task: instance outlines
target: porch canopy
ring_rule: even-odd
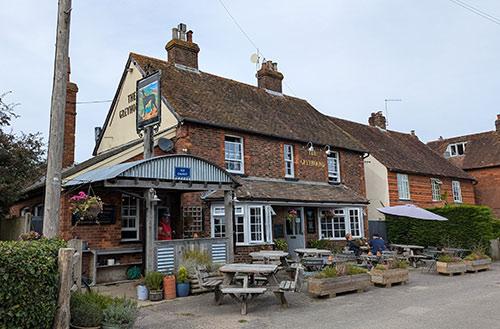
[[[108,167],[94,169],[71,178],[62,184],[66,187],[86,184],[101,183],[106,187],[153,188],[176,190],[202,191],[207,190],[221,190],[225,191],[232,190],[238,185],[237,181],[224,169],[202,158],[196,156],[183,154],[174,154],[118,164]]]

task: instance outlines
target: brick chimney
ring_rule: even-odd
[[[68,66],[66,98],[65,116],[64,129],[64,136],[63,157],[62,164],[63,168],[64,168],[74,165],[75,153],[75,140],[76,118],[76,99],[78,88],[76,84],[70,81],[70,66],[68,61]]]
[[[370,117],[368,121],[370,126],[378,127],[385,130],[386,128],[386,119],[381,110],[377,112],[372,112]]]
[[[500,133],[500,114],[497,114],[497,118],[495,122],[496,131],[499,133]]]
[[[172,29],[172,39],[166,44],[165,48],[167,51],[168,58],[168,62],[179,64],[189,67],[193,68],[198,69],[198,53],[200,49],[197,44],[192,41],[192,37],[193,33],[191,30],[186,32],[187,28],[185,24],[181,23],[177,27]]]
[[[257,72],[256,76],[258,81],[258,87],[263,88],[277,92],[282,93],[282,81],[284,77],[282,73],[278,72],[277,63],[273,63],[272,61],[266,61],[262,63],[261,69]]]

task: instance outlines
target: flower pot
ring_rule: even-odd
[[[149,291],[149,300],[152,301],[159,301],[163,299],[163,290],[154,291],[150,290],[152,291]]]
[[[176,284],[177,292],[177,296],[180,297],[185,297],[189,295],[190,285],[190,283],[188,282],[186,283],[178,283]]]
[[[91,327],[86,327],[78,326],[71,324],[70,323],[70,328],[75,329],[101,329],[101,326]]]
[[[175,299],[176,297],[176,280],[174,275],[167,275],[163,278],[164,298],[167,300]]]
[[[138,285],[137,288],[137,299],[143,301],[148,299],[148,290],[145,285]]]

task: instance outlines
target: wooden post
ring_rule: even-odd
[[[153,157],[154,140],[153,133],[153,126],[149,126],[144,128],[144,159],[148,159]]]
[[[230,263],[234,262],[234,245],[233,222],[233,191],[229,190],[230,191],[224,191],[224,202],[225,214],[226,236],[228,239],[227,253],[228,257],[228,262]]]
[[[72,264],[73,272],[72,270],[73,276],[73,280],[76,285],[78,291],[82,290],[81,289],[82,281],[82,257],[83,241],[79,239],[73,239],[68,241],[68,247],[73,248],[75,251]]]
[[[58,261],[60,284],[58,299],[58,303],[53,329],[65,329],[69,328],[70,320],[70,293],[73,282],[72,271],[72,261],[75,250],[71,248],[60,248],[58,256]]]
[[[146,263],[145,272],[147,273],[154,270],[154,243],[153,243],[155,239],[154,234],[154,205],[152,201],[152,197],[150,190],[146,190],[144,194],[146,207],[146,223],[145,221],[146,229],[146,236],[145,247],[146,251],[145,254],[146,260],[145,265]]]
[[[49,238],[57,236],[59,232],[59,219],[60,201],[62,160],[64,139],[64,122],[66,99],[67,77],[69,59],[68,58],[71,9],[71,0],[59,0],[58,11],[55,57],[50,122],[47,168],[45,185],[46,187],[45,193],[44,208],[43,235]]]

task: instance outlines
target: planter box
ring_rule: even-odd
[[[397,283],[401,283],[405,284],[409,279],[409,273],[408,269],[397,269],[377,270],[373,269],[370,273],[372,283],[377,284],[383,285],[386,287],[391,287],[391,285]]]
[[[459,273],[457,274],[462,274],[466,272],[466,266],[464,262],[455,262],[451,263],[441,262],[437,261],[439,262],[436,262],[436,268],[437,272],[443,274],[447,274],[451,276],[454,274]]]
[[[320,297],[325,296],[335,297],[339,293],[348,292],[353,291],[362,292],[372,285],[370,276],[367,272],[362,274],[352,275],[329,278],[316,278],[312,277],[308,279],[308,290],[310,294],[316,297]]]
[[[477,272],[482,270],[486,270],[490,269],[491,261],[492,260],[488,258],[486,259],[482,259],[470,261],[465,259],[465,263],[467,272]]]

